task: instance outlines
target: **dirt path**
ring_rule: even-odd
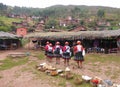
[[[26,50],[20,49],[16,50],[7,50],[3,51],[5,50],[1,51],[0,52],[0,60],[4,60],[9,54],[18,53],[22,53],[26,52]]]
[[[24,67],[26,67],[26,65],[22,65],[24,66],[15,67],[9,70],[5,70],[1,72],[0,73],[2,76],[2,78],[0,80],[0,87],[53,87],[51,86],[49,85],[51,84],[47,84],[47,81],[45,82],[40,79],[36,79],[35,77],[37,77],[31,72],[23,72],[20,70]]]
[[[19,66],[14,67],[10,69],[2,71],[0,71],[0,78],[1,76],[0,81],[0,87],[52,87],[54,86],[50,86],[49,82],[48,81],[44,81],[41,79],[37,79],[36,75],[35,74],[34,75],[32,71],[28,70],[23,70],[28,67],[28,64],[32,61],[36,61],[36,58],[31,56],[29,59],[29,62],[27,64]],[[21,50],[17,50],[15,51],[8,51],[2,52],[0,56],[1,60],[4,60],[8,54],[15,53],[22,53],[22,52]]]
[[[60,65],[56,65],[55,63],[55,59],[54,58],[52,63],[50,63],[45,60],[38,60],[38,58],[33,56],[29,56],[29,60],[25,65],[17,66],[7,70],[1,71],[0,72],[0,87],[54,87],[54,86],[50,84],[49,80],[42,80],[44,79],[37,78],[36,74],[34,74],[35,68],[36,67],[29,67],[29,65],[30,63],[35,61],[36,63],[36,65],[41,63],[45,62],[49,65],[55,66],[56,68],[65,69],[65,67],[63,63],[63,62],[62,58],[61,61]],[[83,75],[87,75],[92,77],[97,76],[98,76],[103,79],[111,79],[112,76],[106,76],[106,70],[107,72],[110,68],[110,72],[112,72],[114,74],[115,69],[116,71],[119,70],[119,66],[115,66],[115,64],[114,63],[103,65],[105,66],[100,66],[100,63],[98,62],[97,61],[94,67],[92,63],[86,64],[83,65],[85,66],[81,69],[76,68],[76,62],[75,64],[73,60],[71,60],[69,68],[70,68],[72,72],[78,74]],[[0,52],[0,60],[4,60],[8,54],[12,53],[27,52],[26,50],[13,50],[15,51],[10,51]],[[117,79],[113,79],[112,81],[118,83],[120,83],[120,75],[119,73]]]

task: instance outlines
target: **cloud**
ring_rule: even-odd
[[[118,0],[0,0],[1,3],[12,6],[18,6],[23,7],[21,6],[28,7],[37,7],[41,8],[48,7],[54,5],[59,5],[57,4],[61,5],[59,4],[64,5],[82,5],[97,6],[104,6],[115,7],[120,8],[120,4],[119,6],[120,1]]]

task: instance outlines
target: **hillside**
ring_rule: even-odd
[[[29,28],[35,30],[37,27],[34,26],[38,26],[39,29],[40,27],[38,25],[40,22],[42,20],[44,24],[42,25],[42,29],[49,29],[53,27],[56,29],[71,30],[76,29],[78,27],[82,27],[80,26],[87,28],[84,30],[104,30],[119,29],[120,27],[119,25],[120,21],[120,8],[105,7],[101,6],[94,6],[76,5],[55,5],[50,7],[42,8],[35,8],[19,7],[15,6],[15,7],[8,6],[1,3],[0,4],[0,15],[2,16],[15,15],[17,16],[18,15],[23,17],[23,15],[26,21],[26,18],[32,18],[29,20],[31,20]],[[2,25],[2,21],[7,26],[11,24],[11,22],[17,22],[21,21],[17,19],[13,19],[11,18],[5,19],[5,17],[1,17],[0,20]],[[60,22],[61,20],[62,25],[61,27]],[[35,24],[32,23],[34,22]],[[34,20],[33,18],[34,16]],[[32,26],[34,27],[31,27]]]
[[[0,16],[0,21],[4,22],[4,24],[12,26],[12,22],[15,21],[13,22],[18,22],[22,21],[22,19],[10,18],[4,16]]]
[[[70,15],[74,16],[75,17],[79,15],[79,17],[87,17],[85,16],[89,17],[92,16],[96,16],[96,13],[99,12],[97,11],[101,9],[105,11],[107,15],[108,14],[115,15],[117,16],[120,15],[120,8],[105,7],[101,6],[93,6],[77,5],[55,5],[50,7],[42,8],[35,8],[19,7],[15,6],[15,7],[8,6],[1,3],[0,4],[0,8],[1,6],[0,13],[1,14],[5,14],[5,13],[9,14],[7,13],[12,14],[10,13],[14,14],[12,13],[17,14],[25,14],[30,16],[31,15],[42,16],[57,17],[55,18],[64,17]]]
[[[21,19],[9,18],[5,16],[0,16],[0,31],[11,31],[15,29],[15,28],[12,24],[12,22],[19,22],[23,20]]]

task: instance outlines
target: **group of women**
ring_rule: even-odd
[[[69,61],[71,58],[71,49],[69,45],[69,42],[66,41],[64,44],[64,46],[61,46],[59,41],[58,40],[55,44],[55,46],[51,45],[53,44],[47,41],[46,43],[45,50],[45,55],[47,56],[47,60],[51,62],[52,62],[52,58],[56,58],[56,64],[60,64],[60,59],[63,58],[64,60],[64,65],[66,66],[67,65],[68,66],[69,65]],[[82,68],[82,63],[84,60],[85,51],[82,45],[81,46],[81,41],[77,41],[75,46],[73,48],[74,59],[76,62],[78,66],[78,68]]]

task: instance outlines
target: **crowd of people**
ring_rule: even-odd
[[[52,59],[55,58],[56,58],[56,64],[60,64],[60,59],[64,59],[64,64],[65,66],[69,66],[69,62],[71,58],[72,52],[71,51],[71,47],[69,46],[69,42],[66,41],[64,44],[64,46],[61,46],[59,41],[55,42],[55,44],[53,47],[52,43],[51,43],[47,41],[46,43],[45,50],[46,59],[50,62],[52,62]],[[78,68],[82,68],[82,63],[84,60],[85,50],[83,46],[81,45],[81,41],[77,41],[75,46],[73,48],[74,60],[76,61]]]

